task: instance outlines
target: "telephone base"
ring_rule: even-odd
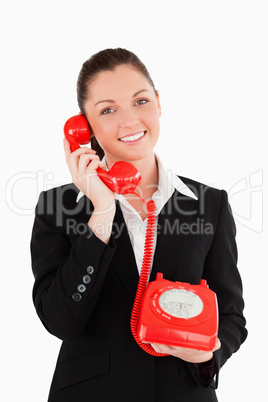
[[[155,281],[149,283],[146,289],[137,326],[137,333],[143,343],[157,343],[188,348],[207,351],[213,350],[217,342],[218,326],[218,311],[216,294],[208,288],[205,280],[201,280],[200,285],[190,285],[189,283],[177,282],[172,282],[164,279],[162,274],[158,273]]]

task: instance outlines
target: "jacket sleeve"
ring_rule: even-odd
[[[84,225],[83,233],[78,235],[72,244],[65,226],[57,224],[57,211],[53,202],[53,191],[41,192],[36,208],[30,247],[31,251],[32,267],[35,280],[33,288],[33,301],[38,315],[47,330],[52,334],[63,340],[72,339],[84,329],[93,310],[103,283],[115,249],[115,244],[112,237],[108,246],[95,236],[87,224]]]
[[[218,336],[221,342],[221,348],[214,353],[214,362],[216,378],[215,388],[217,388],[218,384],[218,376],[220,369],[231,356],[234,353],[238,350],[247,337],[246,321],[243,314],[244,307],[243,292],[241,278],[237,266],[237,248],[235,239],[236,233],[236,229],[230,205],[229,205],[226,191],[221,190],[221,206],[218,221],[215,230],[214,237],[206,258],[203,277],[207,280],[209,287],[216,293],[218,302],[219,314],[219,331]],[[206,372],[206,364],[203,364],[203,371]]]

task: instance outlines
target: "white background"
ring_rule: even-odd
[[[267,136],[268,76],[267,40],[268,36],[267,1],[215,1],[136,0],[68,1],[10,1],[1,8],[1,178],[6,197],[1,197],[2,256],[1,279],[1,363],[2,369],[1,392],[5,394],[5,401],[45,402],[47,396],[61,341],[46,332],[35,312],[31,297],[33,282],[29,246],[34,215],[33,211],[40,191],[71,181],[62,149],[63,126],[66,119],[79,111],[76,100],[76,80],[82,63],[95,52],[108,47],[124,47],[135,52],[146,65],[159,91],[162,106],[161,135],[156,150],[176,173],[227,190],[237,224],[240,272],[243,280],[249,336],[246,342],[221,370],[218,394],[219,401],[234,401],[248,399],[262,400],[266,386],[267,348],[266,344],[267,326],[267,260],[265,253],[267,246],[267,224],[264,211],[267,168],[267,147],[263,144]]]

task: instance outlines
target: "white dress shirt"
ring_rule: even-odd
[[[180,193],[192,198],[197,199],[196,195],[183,183],[181,179],[170,170],[165,168],[158,155],[155,155],[158,165],[159,180],[158,187],[152,197],[153,200],[156,206],[156,223],[154,239],[153,256],[155,251],[157,238],[157,229],[158,217],[161,210],[172,195],[176,188]],[[119,202],[120,207],[127,227],[130,239],[134,253],[139,274],[140,275],[144,251],[144,247],[147,223],[147,218],[143,222],[139,214],[128,202],[123,195],[115,193],[115,197]],[[80,191],[77,197],[77,203],[84,194]],[[102,161],[105,163],[105,156]]]

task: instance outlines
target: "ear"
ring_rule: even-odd
[[[91,138],[95,137],[94,131],[93,130],[91,126],[88,118],[86,114],[84,114],[87,120],[88,125],[90,130],[90,136]]]
[[[159,91],[158,90],[156,91],[157,95],[157,101],[159,113],[159,118],[161,115],[161,106],[159,96]]]

